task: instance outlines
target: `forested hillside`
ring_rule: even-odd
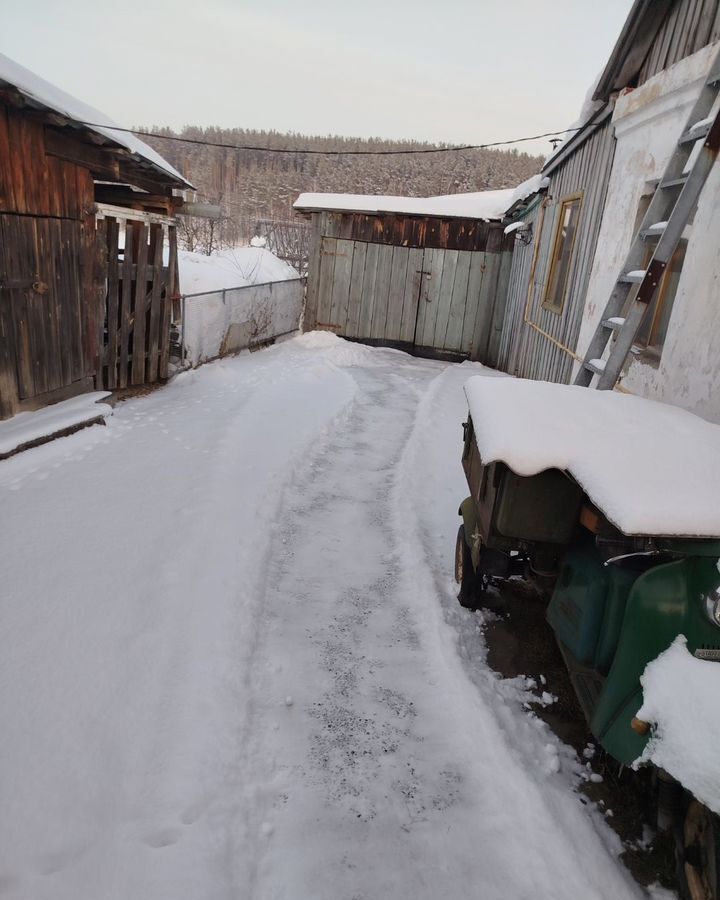
[[[292,204],[300,192],[308,191],[426,196],[515,186],[539,170],[543,159],[515,151],[486,150],[390,156],[329,156],[298,153],[278,154],[252,150],[227,150],[146,137],[146,141],[159,151],[197,187],[200,200],[220,204],[224,215],[216,225],[208,248],[208,237],[201,226],[192,234],[192,223],[186,223],[183,239],[203,251],[246,241],[267,226],[258,227],[258,221],[288,222],[294,219]],[[331,136],[323,137],[253,130],[186,127],[180,132],[154,126],[150,130],[161,134],[251,147],[296,148],[331,151],[421,149],[444,145]]]

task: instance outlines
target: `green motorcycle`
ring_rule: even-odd
[[[462,519],[457,538],[455,571],[461,605],[473,609],[486,605],[486,590],[492,579],[525,578],[550,594],[547,614],[592,735],[615,760],[629,767],[642,757],[657,725],[638,716],[644,701],[641,679],[647,667],[682,634],[695,659],[720,662],[720,428],[682,410],[618,393],[500,377],[476,376],[465,386],[471,413],[464,425],[463,465],[471,493],[458,509]],[[681,763],[676,771],[658,770],[658,825],[676,833],[683,886],[691,900],[720,900],[720,819],[703,796],[695,796],[683,780]],[[717,717],[719,707],[698,711],[698,716]]]

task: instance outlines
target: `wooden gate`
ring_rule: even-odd
[[[102,224],[107,248],[107,287],[102,362],[100,377],[102,388],[113,389],[155,382],[168,376],[171,304],[178,290],[176,228],[159,222],[149,224],[145,221],[107,217]]]
[[[470,357],[492,364],[496,361],[504,309],[504,290],[509,272],[510,254],[504,253],[428,248],[417,248],[323,237],[321,241],[319,273],[313,289],[317,290],[316,327],[329,329],[344,337],[406,347],[420,353]]]

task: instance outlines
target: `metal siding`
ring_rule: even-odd
[[[661,25],[639,73],[637,83],[641,85],[656,74],[720,38],[720,0],[677,0]]]
[[[523,317],[535,244],[537,239],[536,228],[540,207],[537,205],[521,219],[533,229],[533,237],[528,245],[516,240],[508,289],[507,301],[500,345],[498,368],[515,375],[522,335]]]
[[[533,245],[517,245],[511,273],[507,308],[500,347],[500,363],[502,368],[522,377],[568,383],[572,369],[573,358],[524,322],[524,314],[529,290],[532,294],[530,320],[566,347],[575,348],[580,329],[588,283],[597,240],[614,150],[614,133],[609,119],[577,151],[552,173],[541,231],[534,239],[539,241],[533,286],[529,285]],[[559,315],[542,307],[549,271],[559,209],[563,198],[580,192],[584,193],[563,311]],[[537,222],[539,218],[537,208],[527,220]]]

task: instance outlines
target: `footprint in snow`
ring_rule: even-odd
[[[174,827],[169,827],[151,833],[144,838],[144,843],[153,848],[160,848],[172,845],[178,841],[182,834],[181,829]]]

